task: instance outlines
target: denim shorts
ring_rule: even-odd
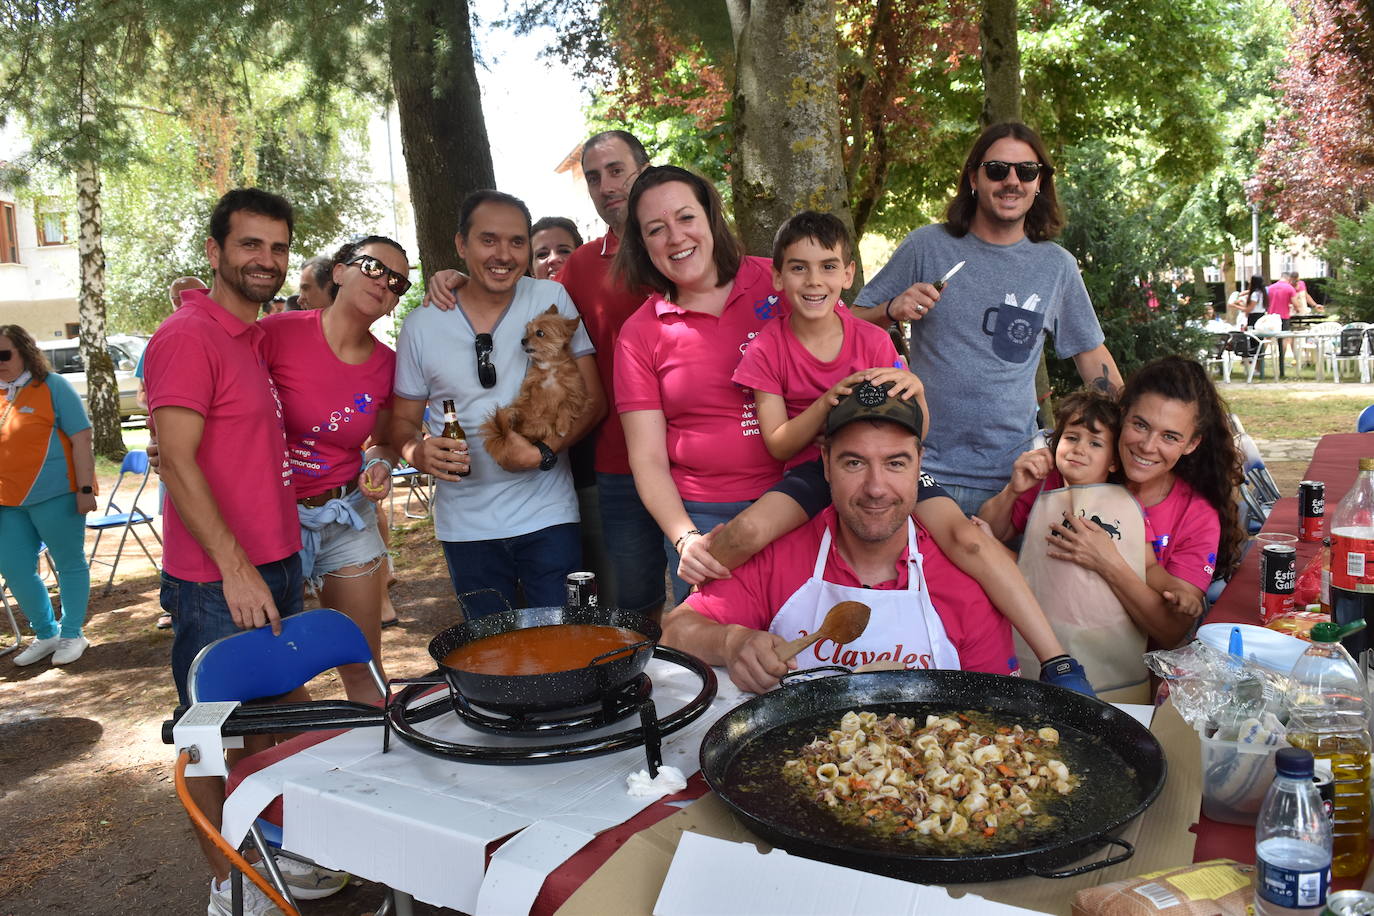
[[[388,551],[378,531],[376,507],[372,500],[360,497],[353,506],[364,525],[360,531],[344,523],[328,524],[320,530],[320,545],[316,555],[311,583],[318,591],[324,576],[346,567],[365,564],[385,556]]]
[[[193,662],[203,648],[220,639],[240,632],[231,615],[224,596],[222,581],[194,582],[172,576],[163,571],[161,575],[160,604],[173,618],[172,671],[181,706],[189,705],[187,678]],[[280,616],[285,617],[301,611],[303,607],[303,582],[299,555],[293,554],[284,559],[256,567],[270,591]]]

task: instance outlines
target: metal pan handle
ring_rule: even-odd
[[[780,686],[790,686],[789,682],[795,679],[798,684],[823,677],[831,677],[841,675],[850,675],[854,673],[850,668],[834,665],[826,665],[803,669],[789,672],[780,678]],[[830,674],[822,674],[822,672],[834,672]]]
[[[494,595],[504,604],[507,611],[512,610],[510,603],[502,593],[493,588],[483,588],[465,592],[456,597],[462,611],[464,620],[470,620],[474,619],[469,615],[466,603],[464,599],[480,594],[489,593]]]
[[[1116,837],[1100,836],[1094,839],[1103,840],[1108,844],[1118,846],[1126,851],[1114,856],[1110,856],[1102,860],[1062,871],[1048,872],[1042,872],[1029,865],[1025,866],[1028,871],[1041,878],[1056,879],[1072,877],[1124,862],[1132,857],[1134,853],[1134,846],[1126,841]]]
[[[591,667],[596,665],[615,656],[633,652],[646,647],[652,647],[654,644],[652,640],[644,640],[637,643],[613,649],[597,656],[590,660],[585,667]]]

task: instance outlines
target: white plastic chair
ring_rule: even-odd
[[[1222,382],[1229,382],[1231,363],[1230,338],[1228,333],[1218,333],[1213,335],[1211,346],[1203,353],[1206,368],[1210,371],[1215,366],[1219,371],[1219,377]]]
[[[1335,348],[1337,339],[1341,332],[1341,324],[1333,321],[1324,321],[1311,326],[1306,331],[1307,336],[1294,340],[1295,352],[1299,352],[1299,363],[1302,359],[1302,354],[1310,354],[1311,363],[1316,367],[1318,381],[1324,378],[1326,365],[1330,354]]]
[[[1337,382],[1341,381],[1340,366],[1342,362],[1357,362],[1360,368],[1360,376],[1362,383],[1369,383],[1369,343],[1367,334],[1370,324],[1363,322],[1352,322],[1343,326],[1333,344],[1330,356],[1330,361],[1333,377]]]

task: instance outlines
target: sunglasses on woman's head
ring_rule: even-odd
[[[1016,163],[994,160],[988,160],[980,164],[989,179],[993,181],[1002,181],[1007,177],[1011,169],[1015,168],[1017,176],[1020,181],[1028,183],[1036,179],[1042,168],[1048,168],[1041,163],[1029,161]]]
[[[403,275],[387,267],[377,258],[365,255],[360,255],[346,262],[346,266],[356,265],[364,275],[372,279],[376,279],[385,275],[387,288],[398,297],[403,295],[411,286],[411,282]]]
[[[478,333],[475,338],[475,347],[479,380],[483,388],[491,388],[495,386],[497,380],[495,368],[491,361],[491,355],[493,347],[493,339],[491,333]]]

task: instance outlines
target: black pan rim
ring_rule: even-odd
[[[916,677],[976,685],[983,678],[997,679],[1002,687],[1007,677],[976,671],[890,671],[835,676],[789,685],[749,699],[718,719],[703,738],[700,760],[703,776],[722,801],[756,833],[778,846],[804,854],[823,851],[867,863],[855,867],[921,880],[966,881],[992,880],[1034,873],[1030,867],[1055,868],[1076,860],[1107,844],[1127,825],[1142,815],[1157,799],[1168,779],[1167,760],[1157,738],[1132,716],[1098,700],[1035,681],[1013,678],[1030,693],[1075,704],[1095,703],[1112,726],[1152,748],[1159,760],[1158,778],[1142,794],[1141,800],[1131,811],[1052,842],[1032,848],[958,856],[939,856],[885,851],[841,845],[767,821],[740,804],[721,783],[724,771],[750,740],[730,740],[725,733],[740,724],[755,709],[782,702],[780,691],[799,690],[805,694],[809,686],[834,682],[841,686],[808,689],[840,692],[843,685],[854,689],[884,680],[903,681]],[[806,718],[856,706],[852,702],[836,704],[833,709],[812,708],[796,718]],[[1029,718],[1055,722],[1054,713],[1046,707],[1023,713]],[[711,760],[722,743],[734,744],[733,751],[719,761],[719,773]],[[904,702],[929,704],[935,702],[922,696]],[[957,700],[950,704],[977,707],[978,703]],[[878,701],[871,705],[891,705],[901,701]],[[1111,745],[1128,743],[1123,737]],[[770,728],[782,727],[787,723],[774,723]]]

